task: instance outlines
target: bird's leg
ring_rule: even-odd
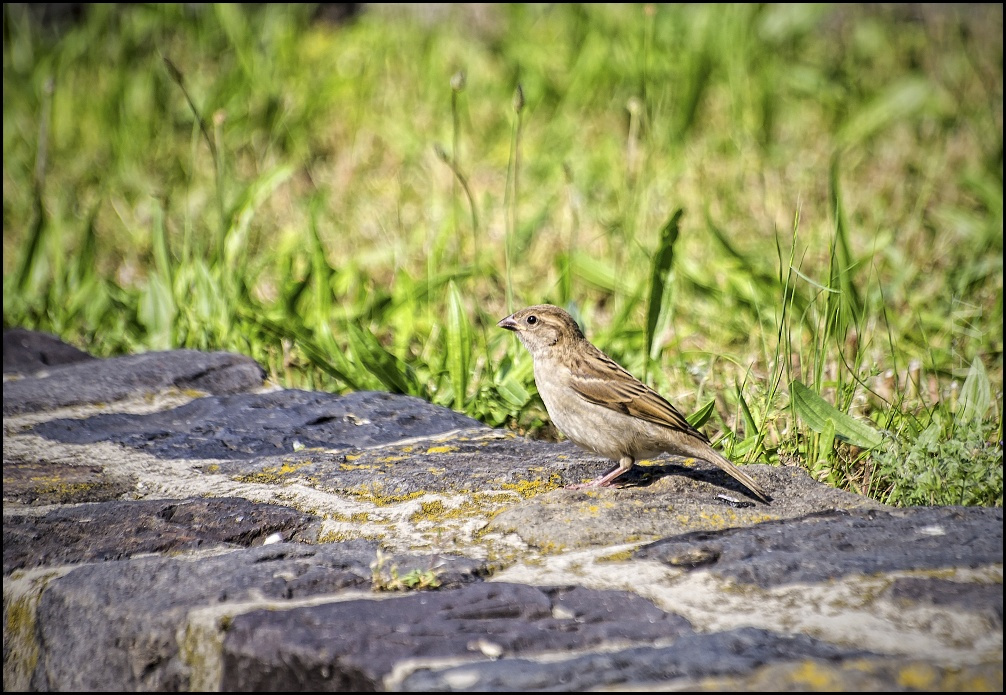
[[[610,486],[614,480],[629,470],[634,465],[634,458],[630,456],[623,456],[620,460],[618,465],[604,475],[597,478],[586,483],[568,485],[566,489],[580,489],[594,487],[601,487]]]

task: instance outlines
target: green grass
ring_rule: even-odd
[[[83,22],[55,31],[32,22],[24,5],[4,5],[4,325],[43,329],[99,356],[184,347],[250,354],[281,386],[330,390],[380,389],[417,395],[499,426],[550,436],[526,353],[495,321],[521,305],[549,301],[571,309],[595,343],[670,398],[738,461],[804,466],[820,480],[894,504],[1002,504],[1003,267],[1002,6],[511,5],[416,10],[370,9],[343,26],[312,20],[312,6],[92,6]]]

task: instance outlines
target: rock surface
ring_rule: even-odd
[[[1002,690],[1002,510],[998,508],[894,508],[817,483],[800,468],[747,466],[774,501],[765,506],[710,463],[665,456],[631,470],[619,489],[567,490],[564,485],[593,478],[612,464],[569,445],[527,440],[418,399],[383,393],[333,394],[265,388],[262,369],[246,356],[180,350],[98,360],[45,334],[16,330],[4,332],[4,690],[469,690]]]

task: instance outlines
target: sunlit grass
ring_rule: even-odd
[[[548,435],[526,354],[495,322],[517,305],[549,301],[564,305],[581,320],[591,340],[692,414],[735,460],[801,465],[821,480],[895,503],[1002,504],[1002,6],[658,5],[493,5],[417,10],[369,9],[343,26],[312,19],[312,6],[92,6],[85,22],[54,32],[31,21],[24,5],[4,6],[4,323],[49,331],[100,356],[182,346],[252,355],[283,386],[330,390],[381,389],[413,394],[495,424]],[[797,381],[822,400],[791,398]]]

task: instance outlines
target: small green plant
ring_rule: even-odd
[[[1003,506],[1003,451],[1000,424],[984,418],[991,405],[989,378],[980,359],[972,363],[953,414],[947,404],[937,404],[921,416],[893,406],[886,417],[898,426],[885,435],[863,420],[852,417],[836,408],[798,381],[792,382],[790,391],[795,413],[818,435],[815,446],[808,445],[808,460],[825,475],[833,474],[831,463],[837,443],[870,453],[865,475],[867,491],[880,501],[897,506],[926,505],[964,505]]]
[[[408,591],[431,590],[439,588],[441,584],[438,571],[431,567],[424,569],[414,568],[403,574],[399,574],[398,566],[391,562],[391,558],[379,549],[375,561],[371,563],[372,575],[372,590],[377,591]]]
[[[897,439],[873,455],[875,496],[889,504],[900,506],[930,505],[1003,506],[1003,442],[995,440],[995,424],[974,421],[947,436],[946,429],[939,421],[935,421],[916,437]]]
[[[1001,424],[985,418],[991,406],[991,386],[987,372],[981,360],[976,357],[971,366],[951,415],[948,408],[931,410],[928,424],[920,431],[913,427],[914,421],[907,421],[909,435],[898,438],[874,456],[876,484],[886,502],[900,506],[915,505],[966,505],[1003,506],[1003,448]]]

